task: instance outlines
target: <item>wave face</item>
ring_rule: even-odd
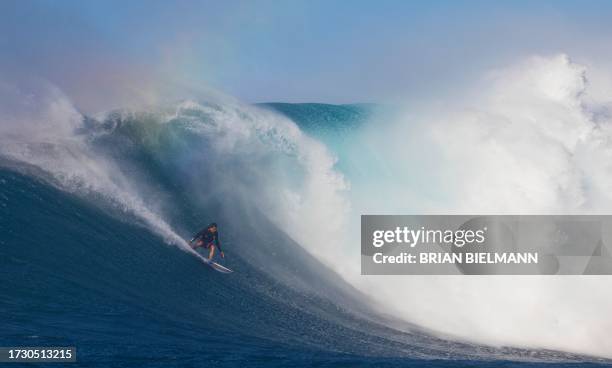
[[[469,365],[494,365],[504,361],[599,361],[593,358],[539,349],[492,348],[435,336],[431,331],[384,314],[371,297],[353,287],[345,269],[332,269],[334,257],[347,257],[342,245],[351,242],[346,233],[351,221],[350,184],[364,162],[342,162],[354,149],[345,139],[350,132],[359,130],[374,116],[374,106],[286,105],[247,106],[231,101],[183,102],[146,111],[117,111],[95,118],[80,115],[60,92],[48,87],[35,103],[12,94],[10,106],[1,106],[3,125],[0,132],[0,234],[2,313],[6,318],[0,340],[2,346],[77,346],[79,363],[85,366],[182,366],[208,362],[223,366],[273,366],[326,364],[399,365],[413,364],[455,366],[448,359],[470,361]],[[228,267],[237,271],[230,275],[219,274],[204,266],[183,241],[211,220],[219,223]],[[320,114],[327,115],[325,127],[310,123],[321,121]]]

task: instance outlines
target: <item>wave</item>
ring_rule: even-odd
[[[61,92],[47,85],[36,97],[6,88],[0,109],[3,123],[0,132],[2,234],[2,248],[5,261],[3,291],[9,301],[4,311],[13,318],[3,342],[29,341],[85,344],[102,363],[106,358],[102,346],[110,346],[116,352],[129,345],[135,350],[145,342],[155,341],[161,353],[167,340],[174,356],[197,360],[200,340],[220,351],[237,353],[244,359],[261,359],[270,353],[277,361],[291,350],[303,364],[318,355],[341,360],[351,356],[372,359],[427,359],[589,361],[598,360],[552,349],[605,356],[609,342],[589,318],[581,335],[560,343],[553,338],[575,325],[559,326],[562,316],[576,316],[574,307],[556,304],[548,284],[536,283],[528,292],[545,292],[540,305],[558,305],[555,319],[532,327],[527,337],[517,338],[507,323],[518,316],[507,309],[494,318],[480,309],[499,307],[500,300],[482,301],[485,294],[501,298],[494,288],[517,288],[508,280],[462,280],[443,278],[389,278],[382,281],[359,276],[356,222],[360,213],[431,210],[431,203],[450,196],[432,175],[419,179],[404,170],[426,169],[445,152],[432,153],[429,163],[392,159],[411,156],[424,147],[416,143],[403,146],[389,137],[417,137],[415,128],[434,131],[421,125],[406,126],[404,116],[375,105],[245,105],[230,99],[187,100],[144,110],[119,110],[97,116],[82,116]],[[210,221],[219,222],[229,267],[237,270],[230,278],[204,269],[183,240]],[[572,281],[572,289],[589,284],[596,291],[606,281]],[[481,324],[500,326],[506,330],[494,337]],[[554,336],[542,336],[542,329],[555,323]],[[522,322],[533,321],[533,312],[526,310]],[[189,346],[190,356],[181,355],[180,346]],[[138,331],[134,340],[124,337],[127,331]],[[599,337],[600,342],[587,350],[586,345]],[[476,328],[477,334],[466,333],[466,325]],[[586,298],[583,304],[593,306],[593,298]],[[32,296],[21,290],[37,290]]]
[[[385,115],[375,114],[348,135],[343,133],[338,145],[330,146],[338,157],[342,172],[351,186],[348,195],[351,211],[343,259],[331,255],[330,262],[344,263],[335,268],[346,270],[359,263],[359,252],[352,244],[359,244],[359,214],[606,214],[611,207],[610,196],[606,189],[612,182],[609,166],[611,147],[610,95],[589,88],[599,80],[590,77],[587,67],[574,63],[565,54],[546,57],[534,57],[488,73],[462,96],[400,110]],[[607,311],[612,305],[609,295],[610,277],[598,277],[364,277],[356,269],[343,272],[351,283],[384,305],[386,311],[418,325],[483,344],[555,349],[610,357],[612,341],[608,332],[612,323]]]

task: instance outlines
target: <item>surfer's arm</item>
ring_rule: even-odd
[[[221,255],[224,259],[224,253],[221,247],[220,240],[219,242],[219,237],[218,233],[216,234],[215,235],[215,244],[217,248],[218,248]]]

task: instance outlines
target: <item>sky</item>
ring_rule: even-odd
[[[171,90],[215,90],[248,102],[274,101],[347,103],[356,102],[386,102],[401,99],[419,99],[457,91],[486,70],[516,61],[526,56],[565,53],[578,62],[605,64],[612,59],[612,48],[608,47],[612,31],[612,1],[315,1],[137,1],[1,0],[0,5],[0,80],[40,79],[55,85],[72,98],[82,110],[120,107],[123,101],[132,98],[152,98]]]

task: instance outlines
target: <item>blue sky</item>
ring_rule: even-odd
[[[611,60],[610,39],[612,32],[612,2],[606,1],[241,1],[66,1],[2,0],[0,4],[0,72],[4,78],[19,76],[42,78],[58,86],[86,109],[94,109],[98,100],[112,101],[123,90],[159,89],[171,84],[215,89],[249,102],[267,101],[380,102],[434,95],[457,89],[486,70],[530,55],[565,52],[578,61],[585,59],[605,62]]]

